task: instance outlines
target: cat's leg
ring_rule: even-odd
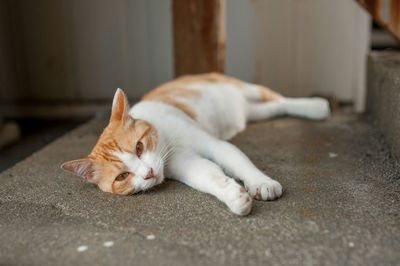
[[[264,86],[248,83],[243,83],[243,91],[244,95],[248,101],[249,108],[248,113],[248,121],[257,121],[286,115],[305,118],[308,119],[319,120],[327,118],[330,113],[329,105],[328,101],[322,98],[315,97],[309,98],[291,98],[285,97]]]
[[[259,103],[248,102],[248,121],[258,121],[267,119],[286,115],[304,118],[314,120],[321,120],[325,119],[330,116],[330,112],[329,103],[323,98],[314,97],[312,98],[284,98],[277,100]]]
[[[196,147],[200,154],[210,159],[219,165],[231,176],[242,181],[251,196],[257,199],[264,200],[273,200],[280,197],[283,191],[282,187],[279,182],[274,180],[259,170],[243,152],[229,142],[219,140],[205,134],[202,139],[196,143],[200,143]]]
[[[251,211],[252,203],[252,199],[245,189],[233,179],[225,175],[219,166],[212,162],[192,152],[181,151],[170,159],[168,166],[168,175],[172,178],[184,183],[191,187],[206,193],[212,194],[226,204],[232,212],[238,215],[246,215]]]

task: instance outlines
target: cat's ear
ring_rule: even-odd
[[[118,88],[115,93],[112,106],[112,110],[111,114],[110,123],[113,122],[120,122],[125,121],[125,120],[128,116],[129,104],[124,92],[120,89]]]
[[[78,176],[80,176],[90,181],[93,177],[94,172],[93,168],[93,164],[91,160],[88,158],[83,158],[85,159],[80,159],[76,160],[68,161],[62,164],[61,167],[64,170],[72,173]]]

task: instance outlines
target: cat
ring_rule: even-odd
[[[322,98],[287,98],[263,86],[245,82],[235,78],[216,73],[203,74],[184,76],[163,84],[143,96],[142,100],[129,109],[127,98],[121,89],[117,89],[113,100],[110,120],[90,154],[85,158],[66,162],[60,167],[97,185],[102,191],[125,195],[147,190],[163,182],[166,177],[182,182],[200,191],[211,194],[226,204],[229,209],[235,214],[243,216],[250,213],[253,199],[262,200],[273,200],[281,197],[283,190],[282,185],[261,171],[237,147],[226,141],[245,129],[247,122],[258,121],[270,118],[287,115],[316,120],[326,119],[331,114],[328,102]],[[242,181],[243,185],[239,184],[236,180]]]

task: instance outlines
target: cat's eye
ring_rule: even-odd
[[[120,174],[115,178],[115,181],[122,181],[126,179],[130,174],[129,172],[125,172]]]
[[[139,158],[142,154],[144,149],[144,146],[142,142],[140,140],[138,143],[137,141],[136,150],[136,154]]]

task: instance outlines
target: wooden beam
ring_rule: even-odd
[[[400,0],[391,0],[387,1],[381,0],[356,0],[359,4],[365,8],[372,16],[375,21],[383,28],[393,35],[396,40],[400,42]]]
[[[195,74],[215,71],[218,72],[224,72],[225,54],[224,5],[224,0],[173,0],[172,10],[173,16],[174,54],[175,76],[187,74]]]

